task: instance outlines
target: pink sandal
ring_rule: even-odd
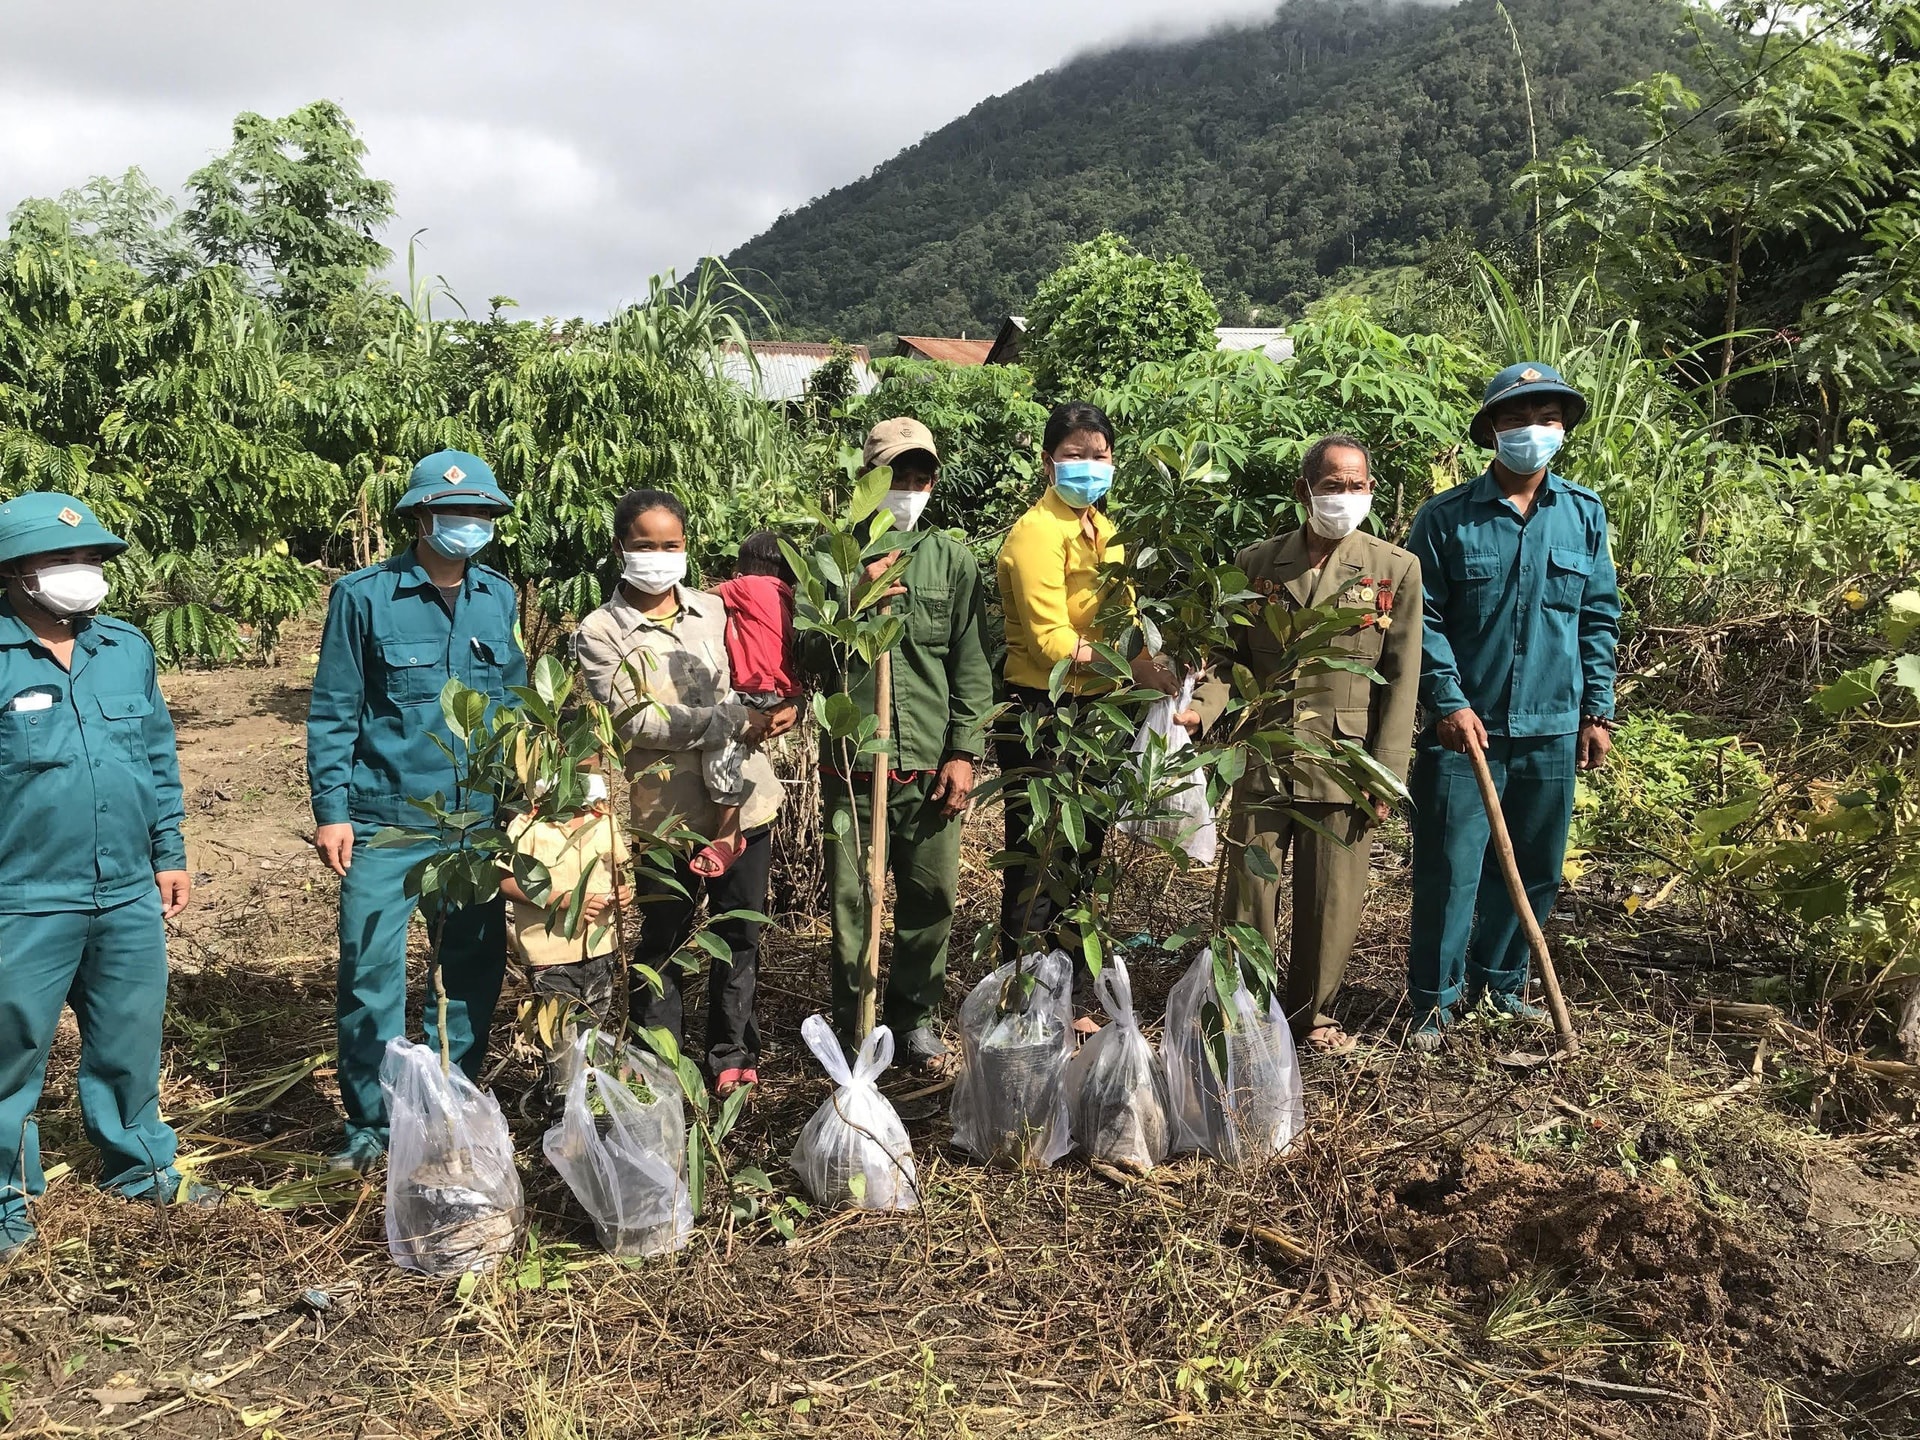
[[[744,854],[748,844],[743,836],[733,844],[720,841],[711,842],[698,852],[688,864],[693,874],[705,879],[718,878],[725,875]]]

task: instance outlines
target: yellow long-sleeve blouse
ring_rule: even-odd
[[[1066,505],[1051,487],[1012,526],[997,556],[997,576],[1004,614],[1007,647],[1004,674],[1008,684],[1045,689],[1056,663],[1074,654],[1083,640],[1098,638],[1096,621],[1103,595],[1098,573],[1101,563],[1122,561],[1124,548],[1111,542],[1115,528],[1111,520],[1097,509],[1091,511],[1096,538],[1090,541],[1082,530],[1081,513]],[[1069,689],[1097,682],[1089,675],[1083,683],[1070,676]]]

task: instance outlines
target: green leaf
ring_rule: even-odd
[[[1247,872],[1254,878],[1268,884],[1276,883],[1280,877],[1279,871],[1267,850],[1262,845],[1248,844],[1244,851],[1244,862]]]
[[[1885,623],[1885,634],[1890,645],[1896,648],[1903,647],[1920,626],[1920,589],[1909,589],[1890,596],[1887,602],[1888,611]]]
[[[732,959],[732,950],[725,940],[709,929],[702,929],[694,934],[692,942],[717,961],[728,962]]]
[[[1869,664],[1844,673],[1831,684],[1815,691],[1812,699],[1814,704],[1830,717],[1871,703],[1877,699],[1879,683],[1889,668],[1889,661],[1877,658]]]
[[[878,466],[868,471],[855,482],[849,504],[847,516],[849,522],[856,526],[873,514],[891,484],[892,472],[890,466]]]
[[[1893,678],[1895,683],[1910,693],[1916,703],[1920,703],[1920,654],[1909,653],[1899,656],[1893,663]]]

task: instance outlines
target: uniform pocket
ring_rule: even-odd
[[[1596,557],[1580,549],[1554,548],[1549,550],[1547,582],[1544,603],[1551,607],[1570,610],[1577,608],[1581,601],[1587,581],[1593,570]]]
[[[57,763],[60,730],[70,722],[70,713],[63,704],[58,703],[45,710],[22,711],[9,708],[0,712],[0,774],[22,775],[50,768]]]
[[[483,691],[496,701],[503,702],[507,699],[504,677],[508,657],[499,642],[476,637],[470,641],[470,684],[472,688]]]
[[[439,651],[442,642],[397,640],[383,643],[381,653],[386,675],[386,693],[395,704],[404,706],[436,703],[448,677]]]
[[[99,696],[97,702],[116,752],[127,761],[145,765],[147,758],[143,724],[153,712],[153,702],[146,694],[137,692],[125,693]]]
[[[911,593],[912,612],[909,623],[910,634],[917,644],[935,653],[944,653],[950,641],[952,625],[952,593],[950,588],[921,587]]]
[[[1341,737],[1364,743],[1370,728],[1370,708],[1355,708],[1342,708],[1335,712],[1335,727]]]
[[[1448,579],[1461,600],[1480,620],[1485,620],[1497,607],[1501,591],[1500,579],[1502,567],[1500,554],[1488,551],[1463,551],[1447,556],[1446,568]]]

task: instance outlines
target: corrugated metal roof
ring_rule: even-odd
[[[1216,349],[1223,351],[1238,351],[1261,350],[1270,360],[1283,361],[1292,358],[1294,351],[1293,342],[1284,329],[1276,327],[1216,327]]]
[[[898,336],[897,354],[961,365],[979,365],[985,363],[994,346],[994,341],[943,337],[909,336]]]
[[[753,366],[736,347],[730,347],[722,359],[721,374],[757,394],[760,399],[774,403],[787,403],[804,398],[808,379],[830,355],[833,347],[825,343],[803,342],[751,341],[751,348],[758,367],[757,384]],[[878,383],[869,366],[869,355],[866,346],[852,346],[855,393],[870,394]]]

